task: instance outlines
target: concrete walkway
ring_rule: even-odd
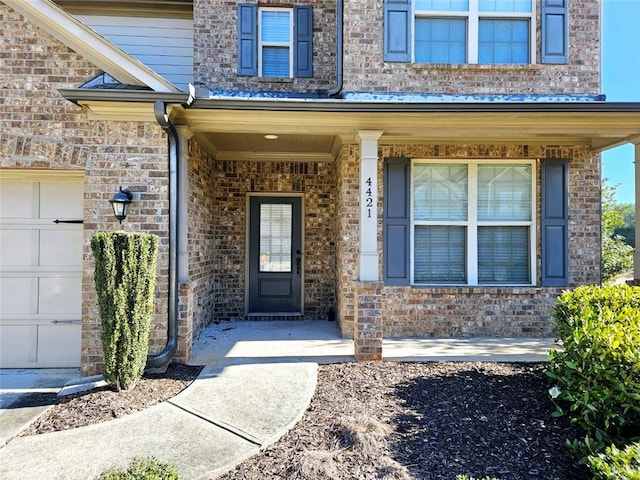
[[[127,466],[135,457],[154,456],[162,461],[172,461],[176,466],[182,480],[214,478],[279,438],[301,418],[315,390],[318,363],[354,361],[353,341],[341,338],[336,323],[322,321],[299,322],[254,322],[212,325],[204,331],[194,346],[193,364],[206,365],[198,379],[188,388],[170,401],[113,421],[72,430],[27,437],[14,436],[47,407],[34,409],[11,408],[10,403],[15,397],[29,391],[54,391],[77,375],[77,370],[39,371],[2,370],[0,377],[0,433],[0,478],[6,480],[31,478],[46,479],[92,479],[107,468]],[[553,342],[548,339],[499,339],[433,340],[389,339],[384,341],[383,352],[386,361],[480,360],[487,361],[544,361]]]

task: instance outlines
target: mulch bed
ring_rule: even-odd
[[[479,479],[486,475],[504,480],[585,480],[591,478],[587,470],[577,465],[565,446],[565,439],[579,437],[581,432],[564,418],[555,419],[542,364],[454,362],[422,363],[374,363],[363,362],[319,366],[317,390],[302,420],[281,439],[221,477],[225,480],[267,478],[271,479],[340,480],[372,479],[407,480],[455,479],[457,475],[466,474]],[[186,387],[199,374],[200,368],[172,364],[166,374],[147,375],[133,391],[117,393],[107,388],[63,398],[21,434],[26,435],[77,427],[120,417],[170,398]]]

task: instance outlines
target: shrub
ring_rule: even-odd
[[[127,469],[112,469],[104,472],[95,480],[178,480],[178,473],[173,464],[169,463],[162,463],[152,457],[151,458],[139,459],[134,460]]]
[[[606,237],[602,239],[602,280],[607,281],[612,279],[618,275],[627,271],[633,267],[633,260],[634,248],[626,244],[622,238],[618,236]]]
[[[95,270],[95,282],[101,321],[101,336],[104,358],[104,379],[118,390],[129,390],[135,387],[142,376],[146,362],[149,332],[154,307],[153,302],[156,280],[157,252],[160,238],[155,235],[135,232],[96,232],[91,241],[92,250],[96,259]]]
[[[583,455],[602,451],[605,446],[612,444],[621,445],[628,439],[640,434],[640,288],[623,285],[602,286],[584,286],[560,295],[553,313],[555,328],[563,344],[563,351],[552,349],[547,374],[553,381],[554,387],[549,391],[558,403],[554,416],[568,415],[572,422],[580,426],[587,434],[582,441],[575,440],[570,444],[576,453]]]
[[[614,446],[608,447],[604,453],[590,456],[588,460],[589,466],[594,476],[594,480],[640,480],[640,442],[628,444],[623,451]]]

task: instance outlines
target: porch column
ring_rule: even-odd
[[[356,138],[360,143],[360,236],[359,263],[359,281],[378,281],[379,274],[378,229],[377,206],[378,200],[378,141],[383,131],[361,130],[357,132]]]
[[[178,248],[177,277],[179,282],[188,282],[189,278],[188,245],[188,183],[189,142],[194,134],[190,127],[177,125],[176,129],[178,133],[179,148],[178,163],[178,190],[179,194],[178,203],[178,226],[177,224]]]
[[[640,286],[640,143],[635,144],[635,221],[635,239],[634,268],[634,275],[633,284]]]

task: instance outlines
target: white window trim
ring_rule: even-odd
[[[532,5],[531,12],[481,12],[478,10],[479,4],[477,0],[469,0],[469,11],[442,11],[416,10],[414,1],[412,4],[411,41],[412,63],[415,63],[415,24],[417,18],[461,18],[467,20],[467,64],[478,64],[479,26],[479,20],[482,18],[493,19],[529,19],[529,61],[526,65],[532,65],[536,63],[536,7],[537,1],[531,0]]]
[[[293,78],[293,56],[294,52],[293,37],[293,8],[273,7],[259,7],[258,12],[258,76],[263,78],[262,67],[263,47],[287,47],[289,52],[289,78]],[[263,42],[261,33],[262,31],[262,12],[266,11],[279,11],[277,12],[287,11],[290,17],[289,26],[289,42]]]
[[[537,281],[537,227],[536,223],[537,201],[537,164],[536,160],[512,159],[412,159],[411,166],[410,193],[410,270],[411,286],[433,286],[437,285],[450,286],[514,287],[535,286]],[[530,165],[532,174],[531,191],[531,221],[489,222],[477,220],[477,167],[482,164],[497,165],[501,163],[515,165]],[[415,164],[463,164],[468,166],[468,216],[466,221],[414,221],[414,179],[413,174]],[[414,278],[414,231],[416,225],[458,225],[467,227],[466,270],[467,283],[415,283]],[[478,227],[495,225],[506,226],[526,226],[530,228],[529,243],[529,267],[530,283],[518,284],[513,283],[503,284],[479,284],[478,279],[478,262],[477,235]]]

